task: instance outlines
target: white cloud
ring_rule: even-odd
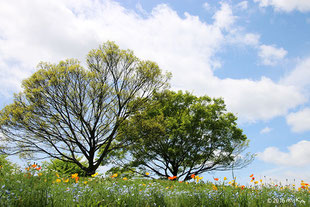
[[[142,7],[141,3],[137,3],[136,5],[136,9],[142,14],[144,15],[148,15],[147,11]]]
[[[252,33],[249,33],[245,34],[244,38],[244,42],[248,45],[257,46],[259,43],[260,36],[261,35]]]
[[[310,11],[310,1],[308,0],[254,0],[254,2],[258,2],[261,8],[262,7],[273,6],[277,11],[281,11],[290,12],[294,10],[299,10],[297,11],[305,12]]]
[[[293,108],[306,101],[304,97],[295,87],[282,85],[275,83],[268,78],[264,77],[258,81],[254,81],[246,79],[241,79],[237,80],[233,79],[213,80],[213,84],[209,82],[207,86],[213,96],[224,96],[225,102],[230,110],[238,114],[239,117],[243,120],[251,121],[262,120],[268,120],[277,116],[282,116],[286,114],[290,108]]]
[[[310,57],[309,57],[299,61],[299,62],[297,65],[291,72],[281,79],[281,84],[292,85],[298,86],[298,87],[302,88],[306,87],[310,85]]]
[[[285,57],[287,53],[287,51],[282,48],[276,48],[275,46],[269,45],[260,45],[258,54],[261,59],[262,63],[262,64],[267,65],[271,65],[271,66],[275,65]]]
[[[300,111],[293,113],[288,114],[286,118],[286,120],[287,124],[291,127],[292,131],[297,132],[301,132],[310,131],[310,108],[305,108]]]
[[[209,11],[211,8],[210,4],[206,2],[203,4],[203,8],[207,11]]]
[[[228,42],[232,43],[233,44],[237,44],[249,46],[256,48],[260,45],[259,44],[260,35],[255,33],[246,33],[237,30],[237,31],[234,32],[230,34],[231,35],[227,37]]]
[[[283,152],[278,149],[279,148],[273,147],[269,147],[264,150],[264,152],[258,153],[258,158],[268,163],[271,163],[276,165],[285,166],[305,166],[310,164],[310,141],[303,140],[299,142],[288,147],[288,152]]]
[[[181,18],[175,11],[165,4],[157,5],[147,16],[142,16],[132,10],[126,9],[119,4],[109,0],[103,1],[79,0],[58,0],[32,1],[30,6],[28,2],[14,0],[1,2],[0,13],[0,61],[4,65],[1,69],[0,82],[6,85],[1,84],[0,96],[4,96],[9,91],[17,89],[21,80],[34,72],[34,67],[41,61],[55,62],[67,58],[78,58],[83,62],[88,51],[96,47],[104,41],[113,40],[123,48],[131,48],[139,58],[152,60],[158,63],[162,69],[170,71],[174,74],[171,82],[174,89],[189,90],[201,95],[206,94],[217,97],[223,96],[229,109],[238,114],[240,118],[246,121],[266,120],[278,116],[285,115],[288,110],[304,103],[305,98],[301,92],[289,84],[276,83],[266,77],[256,81],[247,79],[219,79],[213,73],[213,69],[221,64],[216,57],[217,52],[221,50],[227,42],[227,38],[236,19],[229,4],[221,3],[220,9],[215,12],[213,23],[209,24],[200,20],[199,17],[185,13],[185,17]],[[259,34],[245,33],[244,45],[259,45]]]
[[[260,134],[264,134],[268,133],[272,131],[272,128],[266,127],[264,128],[260,131]]]
[[[224,29],[228,30],[230,27],[234,22],[236,18],[233,14],[232,11],[231,7],[226,3],[221,2],[221,9],[216,12],[213,17],[213,18],[215,21],[214,25],[215,24],[218,27],[222,29]]]
[[[243,10],[246,10],[248,7],[248,1],[243,1],[237,4],[238,9],[239,8]]]

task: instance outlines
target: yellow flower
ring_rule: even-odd
[[[112,178],[115,178],[119,175],[116,173],[112,175]]]
[[[84,184],[87,184],[88,182],[89,181],[84,181]]]
[[[38,173],[38,176],[42,176],[42,173]]]
[[[260,180],[261,184],[263,182],[261,178]]]
[[[94,177],[98,175],[98,172],[92,175],[90,176],[93,177]]]
[[[59,179],[59,174],[57,173],[56,174],[56,175]]]
[[[59,183],[61,182],[61,179],[56,179],[56,182]]]
[[[203,178],[204,177],[199,177],[198,175],[196,176],[195,177],[197,184],[201,178],[202,180]]]
[[[217,192],[218,188],[214,185],[212,186],[213,190],[216,190]]]
[[[72,174],[71,177],[72,178],[77,178],[78,177],[78,173],[74,173],[76,174]]]
[[[123,179],[124,180],[126,180],[124,181],[128,180],[125,176]]]
[[[69,179],[67,179],[62,182],[66,182],[65,183],[69,182]]]
[[[258,181],[253,182],[256,184],[258,184]]]
[[[227,177],[224,177],[224,180],[227,180]]]
[[[144,173],[148,176],[151,174],[148,172]]]

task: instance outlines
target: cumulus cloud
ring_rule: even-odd
[[[285,76],[280,80],[281,84],[292,85],[298,86],[298,87],[302,88],[306,87],[310,85],[310,57],[307,57],[307,58],[300,60],[296,67],[292,70]]]
[[[239,8],[243,10],[246,10],[248,7],[248,1],[241,1],[241,2],[237,4],[237,8]]]
[[[136,8],[141,14],[146,15],[148,15],[147,11],[145,10],[144,9],[141,4],[142,3],[138,3],[136,4]]]
[[[310,108],[305,108],[297,112],[288,114],[286,117],[286,121],[287,123],[291,128],[293,132],[301,132],[310,131]]]
[[[256,48],[258,48],[259,44],[260,44],[259,39],[260,39],[260,35],[256,33],[248,33],[240,31],[236,31],[227,36],[227,39],[229,43],[242,45],[249,46]]]
[[[300,11],[301,12],[305,12],[310,11],[310,1],[308,0],[254,0],[254,2],[258,2],[260,7],[264,7],[271,6],[275,8],[275,10],[279,11],[290,12],[296,10]]]
[[[172,72],[173,76],[171,82],[173,89],[187,90],[200,95],[206,94],[217,97],[222,96],[230,110],[238,114],[240,118],[246,121],[266,120],[278,116],[285,115],[288,110],[304,103],[305,98],[301,92],[289,84],[277,83],[264,77],[259,80],[241,79],[219,79],[213,73],[214,67],[219,67],[221,63],[216,59],[216,55],[227,43],[227,39],[237,18],[233,13],[230,5],[226,3],[221,3],[220,7],[215,13],[213,17],[214,22],[209,24],[188,13],[181,17],[175,11],[165,4],[158,5],[146,15],[141,15],[135,11],[126,9],[118,3],[110,0],[101,1],[83,0],[55,0],[37,1],[27,2],[15,0],[1,2],[0,13],[0,57],[1,71],[0,82],[5,84],[0,87],[0,97],[19,87],[20,81],[35,71],[35,66],[41,61],[57,62],[66,58],[77,58],[83,62],[88,51],[96,47],[104,41],[113,40],[122,48],[131,48],[139,58],[152,60],[158,63],[161,68]],[[245,33],[244,45],[259,45],[259,34]]]
[[[210,4],[207,2],[206,1],[203,5],[203,8],[207,11],[209,11],[211,8]]]
[[[309,165],[310,163],[310,150],[309,152],[310,145],[310,141],[309,141],[304,140],[299,142],[288,147],[288,152],[284,152],[280,151],[277,147],[269,147],[264,150],[264,152],[258,153],[258,158],[268,163],[271,163],[277,165],[290,167],[288,166],[302,166]]]
[[[226,3],[221,2],[221,9],[214,14],[213,18],[215,21],[214,25],[215,24],[218,27],[222,29],[226,29],[226,30],[230,28],[230,27],[234,22],[236,18],[233,14],[232,11],[231,7]]]
[[[260,134],[264,134],[268,133],[272,131],[272,128],[268,127],[263,128],[260,132]]]
[[[251,33],[247,33],[246,35],[245,33],[244,39],[243,37],[245,44],[253,46],[255,46],[259,44],[260,35],[258,34]]]
[[[264,44],[259,46],[259,52],[258,54],[261,59],[262,63],[262,64],[266,65],[270,65],[271,66],[275,65],[285,57],[287,53],[287,51],[282,48],[276,48],[275,46],[269,45],[264,45]]]
[[[270,79],[262,76],[261,80],[255,81],[244,79],[234,80],[236,79],[226,79],[214,81],[214,84],[208,84],[208,87],[211,87],[209,91],[214,92],[213,96],[222,96],[225,100],[229,109],[234,112],[238,114],[241,119],[249,121],[264,120],[268,120],[274,117],[279,116],[285,115],[288,111],[288,109],[293,108],[302,103],[306,101],[305,97],[293,86],[282,85],[275,83]]]

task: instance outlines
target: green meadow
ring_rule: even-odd
[[[135,177],[129,178],[117,173],[104,177],[97,173],[89,177],[81,177],[77,174],[60,174],[56,172],[48,170],[34,164],[24,169],[13,167],[7,163],[1,164],[0,188],[0,206],[27,206],[31,207],[42,206],[53,206],[57,207],[68,206],[149,206],[185,207],[190,206],[278,206],[310,206],[310,195],[307,183],[303,182],[298,186],[288,185],[284,186],[280,185],[269,184],[262,180],[255,180],[254,176],[248,178],[250,185],[246,186],[237,183],[237,180],[219,179],[216,178],[211,181],[203,182],[199,176],[192,176],[192,179],[187,182],[178,181],[177,178],[171,178],[167,180],[158,180],[145,177]]]

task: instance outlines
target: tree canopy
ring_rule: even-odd
[[[122,149],[119,154],[114,155],[122,158],[120,162],[113,160],[117,167],[122,164],[123,168],[131,169],[138,173],[143,174],[150,172],[159,177],[166,178],[174,176],[186,180],[190,179],[192,174],[198,175],[204,172],[215,170],[227,170],[232,168],[236,169],[244,167],[251,162],[253,156],[247,154],[242,157],[240,153],[246,149],[248,141],[246,136],[241,129],[237,127],[236,118],[232,113],[226,112],[226,107],[222,98],[212,99],[207,96],[197,97],[187,92],[180,92],[166,91],[154,94],[151,103],[131,117],[126,122],[121,128],[122,132],[117,139],[133,143],[127,150]]]
[[[15,95],[14,102],[0,111],[0,131],[3,135],[1,142],[6,141],[6,147],[1,150],[8,154],[24,153],[26,155],[34,155],[39,153],[41,158],[49,157],[77,164],[82,169],[89,175],[93,174],[109,153],[115,149],[124,147],[124,142],[116,142],[115,138],[118,133],[118,129],[124,121],[142,106],[147,101],[154,91],[167,87],[167,82],[170,77],[169,73],[163,74],[157,64],[151,61],[143,61],[139,59],[129,50],[121,50],[114,42],[106,42],[98,48],[90,51],[87,57],[87,69],[83,68],[78,61],[72,59],[53,64],[43,62],[38,65],[38,70],[29,78],[23,81],[22,85],[23,91]],[[77,158],[82,156],[88,161],[86,166]]]

